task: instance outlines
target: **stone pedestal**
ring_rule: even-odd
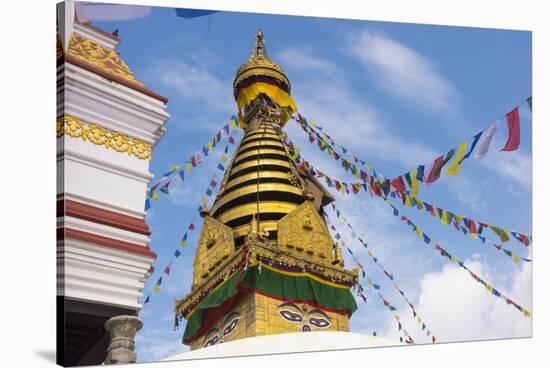
[[[110,318],[105,324],[105,328],[110,332],[110,340],[108,348],[108,353],[104,364],[117,364],[136,363],[136,354],[134,351],[135,345],[134,340],[136,332],[142,328],[143,323],[137,316],[131,316],[123,315]]]

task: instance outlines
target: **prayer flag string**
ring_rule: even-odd
[[[404,222],[416,233],[417,237],[421,238],[427,245],[432,245],[435,250],[450,261],[457,264],[463,269],[468,272],[473,279],[484,286],[484,287],[496,297],[504,299],[508,305],[512,305],[527,317],[531,317],[531,313],[528,309],[524,308],[506,296],[472,271],[458,258],[454,256],[444,249],[440,244],[433,242],[431,238],[417,226],[408,218],[404,215],[401,215],[400,219]],[[394,216],[399,216],[399,211],[391,203],[387,198],[385,202],[393,211]]]
[[[430,214],[434,218],[439,219],[442,224],[450,225],[459,232],[465,235],[470,235],[472,238],[477,239],[483,243],[491,245],[496,249],[502,252],[511,258],[515,264],[520,264],[522,261],[527,262],[533,261],[527,258],[521,257],[509,250],[505,248],[500,244],[495,243],[482,234],[484,228],[490,228],[495,234],[499,236],[501,241],[505,242],[510,240],[509,234],[526,246],[530,244],[531,237],[521,233],[504,229],[496,226],[484,223],[456,214],[452,212],[435,206],[416,197],[412,197],[409,193],[390,193],[390,197],[396,198],[400,198],[404,207],[415,207],[420,211],[424,211]]]
[[[405,183],[409,184],[411,191],[416,195],[420,188],[419,183],[423,182],[426,186],[440,179],[444,166],[450,163],[445,175],[459,175],[462,163],[473,154],[476,159],[484,158],[487,153],[492,140],[502,119],[506,119],[508,130],[508,137],[505,146],[501,151],[515,151],[520,145],[520,118],[519,109],[526,103],[532,111],[532,97],[529,97],[491,125],[456,147],[427,164],[422,165],[392,179],[387,179],[382,176],[370,165],[360,159],[344,146],[336,143],[326,131],[316,123],[310,122],[299,113],[292,117],[308,135],[311,143],[316,140],[321,151],[326,151],[333,159],[338,160],[345,154],[352,156],[355,163],[342,158],[342,166],[353,173],[357,173],[360,171],[355,164],[360,163],[370,171],[380,185],[385,185],[404,190]],[[342,152],[337,152],[333,146],[341,147]]]
[[[180,240],[178,246],[175,250],[171,259],[163,269],[163,273],[152,287],[152,292],[156,293],[160,293],[163,279],[171,275],[173,261],[178,259],[182,255],[182,250],[188,246],[188,236],[196,229],[195,222],[197,218],[201,213],[202,210],[207,208],[210,199],[214,193],[214,189],[218,186],[218,182],[217,178],[219,174],[215,173],[212,178],[208,183],[207,188],[203,196],[202,196],[200,204],[197,209],[197,212],[188,225],[184,234]],[[150,303],[151,299],[151,291],[144,300],[143,305]],[[222,155],[219,165],[226,161]],[[225,150],[228,151],[228,145],[226,145]]]
[[[339,145],[344,152],[340,155],[334,148],[334,142],[327,132],[322,133],[330,139],[330,143],[312,128],[308,126],[305,118],[301,117],[302,122],[297,121],[304,131],[309,134],[312,140],[313,133],[318,139],[320,149],[329,152],[330,156],[337,160],[341,159],[343,168],[362,180],[362,183],[354,184],[340,182],[327,176],[319,170],[315,169],[306,161],[300,164],[318,177],[324,177],[329,187],[333,185],[337,188],[345,188],[345,192],[349,193],[348,187],[352,187],[352,192],[356,194],[363,188],[368,189],[371,194],[375,194],[379,197],[390,195],[395,196],[394,192],[403,199],[403,204],[410,208],[410,203],[418,205],[418,210],[435,207],[431,205],[422,206],[422,202],[416,197],[418,193],[418,181],[416,173],[407,173],[404,177],[400,176],[390,181],[380,175],[369,165],[360,160],[348,150]],[[532,240],[532,236],[513,230],[508,230],[498,226],[484,223],[462,216],[454,215],[464,222],[466,228],[452,224],[458,231],[471,230],[475,228],[475,232],[464,232],[470,234],[485,243],[486,238],[481,233],[484,227],[488,227],[499,236],[502,242],[510,241],[510,235],[525,246],[529,246]],[[373,173],[374,179],[369,180],[369,175],[362,170],[358,169],[357,165],[342,158],[345,152],[352,156],[356,163],[360,161],[366,165]],[[495,248],[512,257],[513,262],[530,261],[513,254],[497,244],[490,242]],[[453,216],[453,212],[438,208],[436,209],[441,213]],[[447,158],[439,160],[439,167],[450,160],[450,154]],[[286,143],[291,146],[291,150],[299,150],[288,138]],[[432,178],[439,175],[439,169],[432,173]],[[405,182],[409,184],[410,190],[407,191]],[[459,147],[458,152],[465,150]],[[441,222],[451,225],[451,222],[445,222]]]
[[[169,195],[169,188],[172,183],[180,185],[185,181],[185,173],[190,172],[192,168],[196,167],[204,162],[204,158],[210,156],[214,148],[222,140],[229,137],[229,143],[234,145],[235,141],[234,134],[238,127],[235,116],[233,116],[228,124],[225,124],[201,149],[197,151],[183,164],[173,166],[153,185],[148,189],[145,204],[145,212],[151,207],[151,199],[158,201],[160,200],[159,192]],[[223,168],[226,161],[223,161],[218,164],[219,169]],[[222,157],[227,158],[227,148]]]
[[[432,336],[432,342],[435,343],[437,339],[431,332],[417,311],[414,305],[410,301],[404,292],[397,283],[393,274],[387,271],[385,267],[381,264],[380,260],[368,246],[368,243],[358,236],[353,227],[339,209],[331,202],[331,207],[337,218],[339,219],[350,229],[352,238],[357,240],[367,249],[367,253],[374,263],[379,267],[382,272],[390,281],[392,285],[398,292],[412,311],[413,317],[418,324],[422,326],[422,330],[427,329],[427,336]],[[348,246],[347,248],[343,239],[342,242],[342,246],[346,248],[360,269],[364,270],[363,265],[357,260],[352,250]],[[329,227],[338,234],[339,234],[333,224]],[[364,276],[364,271],[363,272],[363,278]]]

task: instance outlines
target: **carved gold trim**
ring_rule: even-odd
[[[137,80],[128,66],[121,58],[118,52],[113,49],[108,48],[101,45],[74,32],[71,36],[66,54],[75,59],[93,66],[108,74],[116,76],[137,85],[144,87],[142,83]],[[61,58],[65,55],[59,41],[57,49],[57,59]]]
[[[260,230],[270,231],[274,231],[278,229],[278,222],[276,221],[261,221],[260,219],[259,223],[258,221]],[[247,235],[250,231],[250,224],[247,224],[240,226],[233,229],[233,234],[234,238],[237,238],[241,236]],[[261,216],[260,214],[260,218],[261,220]]]
[[[151,145],[147,143],[137,139],[129,137],[121,133],[109,130],[99,125],[86,123],[73,116],[64,115],[57,118],[56,123],[56,136],[59,138],[66,134],[71,137],[76,138],[80,138],[85,141],[88,141],[96,145],[103,146],[108,149],[112,149],[117,152],[124,152],[128,154],[144,160],[149,160],[151,156]]]

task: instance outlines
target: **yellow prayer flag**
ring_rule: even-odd
[[[170,168],[171,173],[172,172],[179,170],[181,167],[180,165],[175,165],[177,166],[173,166],[172,168]]]
[[[523,312],[526,317],[531,317],[531,312],[526,309],[523,309]]]
[[[188,163],[185,167],[186,171],[189,172],[190,172],[191,165],[189,164]]]
[[[221,161],[224,163],[228,162],[227,161],[227,157],[224,153],[221,158]]]
[[[485,287],[486,289],[491,292],[493,291],[493,287],[487,283],[486,282]]]
[[[394,318],[398,321],[400,320],[400,316],[396,314],[394,314]]]
[[[448,211],[444,210],[442,210],[441,222],[444,224],[448,224],[447,225],[451,223],[451,217]]]
[[[317,123],[315,122],[309,122],[309,125],[316,127],[317,125]]]
[[[417,178],[417,169],[413,169],[410,173],[411,183],[411,195],[412,197],[416,197],[418,195],[419,189],[419,182]]]
[[[159,201],[160,199],[161,198],[157,195],[159,194],[155,192],[152,197],[154,200]]]
[[[367,279],[367,284],[370,285],[374,284],[373,283],[372,279],[370,278]]]
[[[417,227],[415,231],[416,231],[416,235],[420,238],[424,237],[423,236],[423,234],[421,230],[419,230],[421,229]]]
[[[502,242],[506,242],[510,240],[510,238],[507,231],[505,230],[492,225],[489,226],[493,232],[499,236]]]
[[[456,221],[460,224],[463,220],[463,216],[459,215],[455,215]]]
[[[418,315],[417,319],[418,323],[421,323],[421,319]]]
[[[521,258],[517,255],[516,254],[512,254],[512,258],[515,263],[518,264],[521,262]]]
[[[208,152],[212,151],[213,145],[212,141],[209,141],[207,144]]]
[[[451,257],[451,262],[456,263],[460,262],[459,261],[459,259],[455,257]]]
[[[460,145],[457,153],[454,159],[450,165],[446,173],[446,175],[457,175],[460,173],[461,165],[461,161],[465,155],[468,147],[469,142],[467,141],[466,141]]]
[[[230,122],[230,124],[233,130],[237,129],[238,126],[237,125],[236,121],[233,119],[231,119]]]
[[[160,291],[160,287],[159,285],[155,285],[153,288],[153,290],[155,293],[159,293]]]
[[[209,197],[205,196],[202,198],[202,202],[204,205],[205,207],[208,203],[208,198]]]
[[[405,197],[405,206],[408,208],[410,208],[412,204],[411,203],[411,197],[409,195],[403,194]]]

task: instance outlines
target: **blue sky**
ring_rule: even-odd
[[[148,17],[128,21],[94,23],[105,30],[119,29],[122,41],[118,51],[140,81],[169,99],[167,133],[154,150],[150,171],[158,178],[173,165],[180,164],[204,144],[236,112],[231,85],[237,68],[249,56],[254,34],[260,26],[266,38],[269,55],[285,69],[292,84],[292,94],[302,114],[325,128],[335,139],[390,178],[436,158],[483,129],[531,95],[531,36],[530,32],[268,15],[225,12],[194,19],[177,18],[172,8],[154,8]],[[469,275],[425,245],[378,200],[365,193],[348,197],[335,193],[337,205],[400,285],[437,338],[443,341],[530,336],[532,322],[474,282]],[[444,176],[430,187],[423,187],[419,196],[426,201],[471,218],[530,234],[532,217],[531,172],[531,115],[525,107],[521,112],[521,145],[517,152],[499,152],[506,138],[506,124],[502,120],[489,154],[483,160],[468,159],[459,176]],[[515,265],[506,255],[431,219],[427,214],[397,206],[435,240],[519,304],[531,309],[531,265]],[[198,229],[180,258],[173,263],[171,276],[163,279],[161,294],[151,294],[151,302],[140,315],[145,323],[136,340],[139,361],[158,360],[188,349],[180,343],[184,328],[173,332],[173,299],[183,297],[190,290],[192,262]],[[221,151],[219,147],[214,156],[187,176],[185,183],[152,207],[147,219],[152,231],[152,248],[158,255],[155,272],[144,292],[146,296],[172,256],[214,172]],[[358,298],[359,310],[351,317],[351,331],[398,339],[396,322],[370,290],[367,304]],[[407,330],[419,342],[427,341],[403,300],[356,242],[345,234],[346,243],[354,249],[374,280],[382,285],[382,293],[396,306]],[[312,146],[298,126],[290,121],[285,129],[310,162],[339,180],[354,181],[338,164]],[[530,257],[530,250],[513,240],[505,246],[520,255]]]

